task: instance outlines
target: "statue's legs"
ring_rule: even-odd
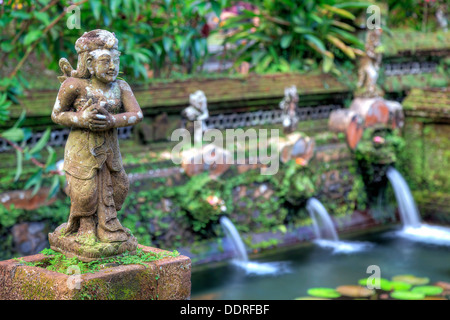
[[[122,226],[117,218],[117,210],[120,210],[128,191],[129,183],[128,178],[125,171],[114,172],[110,172],[106,164],[99,170],[98,197],[98,202],[97,215],[98,219],[97,232],[97,236],[101,242],[120,242],[127,241],[130,232]]]
[[[79,179],[66,173],[66,178],[68,185],[68,193],[71,200],[71,205],[69,217],[66,229],[66,233],[68,234],[76,232],[80,235],[87,234],[85,235],[95,234],[95,230],[96,224],[94,218],[95,213],[97,209],[97,196],[98,198],[97,182],[98,178],[96,174],[90,179]]]

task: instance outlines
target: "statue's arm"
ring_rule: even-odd
[[[118,114],[112,115],[114,124],[114,127],[124,127],[137,124],[137,123],[141,122],[143,118],[143,114],[141,109],[128,83],[122,80],[118,80],[119,85],[121,90],[122,103],[124,108],[124,112]]]
[[[84,128],[88,127],[88,123],[84,123],[86,119],[83,119],[78,112],[74,112],[73,103],[79,93],[79,82],[74,78],[67,78],[61,85],[52,112],[51,117],[54,122],[61,125],[69,127],[79,127]]]
[[[209,113],[207,108],[204,108],[202,111],[202,112],[198,118],[197,120],[203,121],[204,120],[208,119],[209,117]]]

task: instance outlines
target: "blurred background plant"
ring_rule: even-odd
[[[448,0],[388,0],[387,2],[389,9],[388,21],[390,25],[402,28],[408,28],[424,32],[433,30],[439,27],[442,20],[440,22],[441,17],[448,15]]]
[[[55,185],[57,179],[51,176],[58,174],[53,150],[45,146],[50,134],[45,132],[36,147],[27,148],[24,143],[32,135],[31,131],[21,127],[24,114],[13,127],[6,127],[13,104],[19,104],[19,97],[28,89],[57,89],[60,83],[55,79],[59,71],[58,60],[65,56],[72,64],[76,63],[75,41],[83,32],[98,28],[112,29],[119,40],[119,48],[122,52],[121,61],[121,77],[129,77],[133,85],[146,83],[155,79],[178,79],[200,74],[205,75],[208,70],[205,65],[208,61],[218,57],[222,65],[231,62],[231,67],[208,73],[212,77],[225,74],[253,72],[259,73],[274,72],[330,72],[345,79],[352,71],[358,54],[362,54],[363,44],[358,33],[358,26],[367,19],[366,7],[373,4],[386,4],[374,0],[349,2],[341,0],[281,0],[277,1],[257,0],[250,2],[223,0],[113,0],[109,1],[93,0],[68,1],[64,0],[0,0],[0,138],[6,140],[16,150],[18,162],[17,172],[11,173],[11,180],[17,181],[22,173],[22,161],[32,161],[37,169],[28,176],[34,179],[24,185],[31,187],[40,185],[40,177],[51,177]],[[430,30],[438,24],[434,16],[440,7],[447,14],[445,2],[436,0],[388,0],[389,15],[387,21],[389,27],[405,26],[422,31]],[[80,29],[68,29],[68,19],[74,14],[66,9],[73,5],[80,8]],[[218,55],[214,56],[213,44],[220,48]]]
[[[237,57],[234,64],[249,63],[255,72],[282,72],[308,70],[315,68],[320,64],[323,72],[327,73],[331,71],[340,74],[336,67],[339,61],[354,60],[357,54],[362,54],[363,43],[355,34],[356,29],[354,23],[356,17],[354,13],[366,10],[372,3],[368,2],[341,2],[330,0],[323,0],[315,1],[311,0],[301,1],[284,0],[276,1],[259,0],[252,2],[252,9],[243,7],[240,14],[225,20],[222,27],[219,31],[226,34],[225,43],[230,48],[229,55]]]
[[[45,74],[49,72],[53,75],[59,72],[58,62],[61,57],[67,57],[72,63],[76,63],[75,41],[83,32],[98,28],[113,29],[119,41],[119,49],[122,53],[122,73],[131,76],[136,82],[155,77],[170,77],[172,72],[191,73],[197,69],[207,55],[206,39],[208,32],[206,16],[212,12],[220,16],[220,9],[225,2],[210,1],[176,0],[153,1],[137,0],[114,0],[110,1],[92,0],[69,1],[57,0],[10,0],[1,2],[0,16],[0,129],[4,125],[9,118],[11,104],[19,104],[19,98],[26,89],[32,89],[46,80]],[[52,192],[58,189],[59,182],[54,149],[45,146],[50,136],[50,130],[45,131],[40,140],[33,147],[26,147],[25,143],[32,135],[31,130],[21,127],[25,114],[24,112],[13,127],[0,130],[0,138],[6,140],[17,152],[17,170],[11,178],[17,182],[22,173],[22,162],[28,160],[36,166],[24,185],[26,190],[34,186],[34,193],[41,187],[43,177],[51,177]],[[68,29],[67,19],[74,13],[66,10],[72,5],[79,6],[81,29]],[[56,89],[59,84],[55,77],[49,86]],[[34,75],[38,81],[29,81]],[[44,156],[48,157],[45,162],[40,162]]]

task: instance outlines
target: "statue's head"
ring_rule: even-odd
[[[120,51],[118,51],[118,40],[113,33],[105,30],[97,29],[86,33],[85,33],[76,41],[75,48],[78,54],[78,61],[77,70],[72,72],[72,76],[80,78],[90,78],[95,77],[99,80],[106,83],[114,81],[118,75],[120,63]]]
[[[298,101],[298,96],[297,89],[295,85],[290,86],[292,87],[286,87],[284,92],[285,96],[285,98],[287,98],[291,101]]]
[[[379,46],[381,43],[381,38],[383,31],[381,28],[377,28],[369,30],[368,29],[366,36],[366,48],[368,47],[372,48],[373,47]]]
[[[203,91],[199,90],[190,95],[189,100],[190,104],[200,110],[203,110],[207,108],[207,99]]]

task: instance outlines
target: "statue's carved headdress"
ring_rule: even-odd
[[[189,100],[190,104],[196,108],[197,109],[202,111],[202,113],[207,106],[207,100],[206,96],[204,92],[200,90],[197,90],[197,91],[191,94],[190,93]]]
[[[78,54],[78,63],[77,68],[75,71],[66,58],[61,58],[59,63],[63,76],[57,77],[61,82],[65,81],[68,77],[89,78],[90,74],[87,68],[87,60],[91,58],[90,53],[96,50],[106,49],[107,50],[118,50],[118,40],[115,36],[115,34],[105,30],[97,29],[85,33],[76,41],[75,46],[76,51]]]

